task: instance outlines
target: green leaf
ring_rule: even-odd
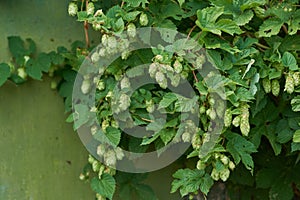
[[[149,4],[148,0],[124,0],[124,2],[128,3],[130,6],[135,7],[139,7],[140,5],[141,3],[142,5],[142,7],[145,8],[145,6],[148,2]]]
[[[78,19],[76,19],[80,22],[86,21],[89,17],[86,11],[80,11],[77,13]]]
[[[1,86],[6,82],[10,75],[10,69],[9,65],[5,63],[1,63],[0,66],[0,86]]]
[[[231,35],[238,34],[244,33],[243,32],[235,22],[229,19],[220,19],[216,24],[216,26],[218,29]]]
[[[13,56],[13,57],[17,58],[21,56],[23,56],[27,54],[27,52],[24,46],[25,45],[23,40],[18,36],[11,36],[9,37],[8,38],[8,43],[9,49]]]
[[[227,142],[226,148],[232,155],[237,165],[241,160],[247,169],[253,172],[254,164],[254,163],[250,154],[256,152],[257,152],[256,148],[253,143],[250,142],[240,135],[236,133],[231,132],[227,132],[226,135],[227,140],[228,138],[228,144]]]
[[[195,192],[199,189],[201,185],[203,185],[202,187],[206,192],[207,187],[210,185],[210,181],[208,179],[204,181],[203,182],[202,177],[204,176],[205,172],[202,170],[195,169],[193,170],[186,168],[188,169],[180,169],[173,174],[173,176],[175,179],[172,183],[171,193],[173,193],[180,189],[180,192],[181,196],[184,196],[190,193],[194,193]]]
[[[177,100],[177,96],[173,93],[166,93],[163,97],[161,101],[159,103],[158,109],[166,108],[175,101]]]
[[[201,192],[205,194],[206,196],[210,190],[211,187],[213,186],[214,182],[210,175],[206,173],[204,177],[201,178],[200,188]]]
[[[133,12],[128,12],[124,15],[123,19],[127,21],[131,21],[135,20],[137,16],[142,12],[140,11],[131,11]]]
[[[300,110],[300,96],[299,95],[295,97],[291,100],[292,110],[295,112],[299,112]]]
[[[296,59],[293,54],[289,53],[290,52],[285,52],[282,57],[282,62],[284,66],[289,68],[290,70],[294,71],[298,69],[298,67]]]
[[[216,20],[224,13],[224,9],[221,7],[209,7],[207,8],[198,10],[197,13],[197,18],[196,25],[200,27],[203,31],[206,31],[211,32],[218,35],[221,35],[221,32],[215,25]]]
[[[153,190],[150,186],[143,184],[137,184],[134,188],[138,196],[138,199],[141,200],[158,200]]]
[[[300,143],[300,130],[299,130],[295,131],[295,132],[293,136],[293,142],[296,143]]]
[[[174,129],[162,129],[164,130],[160,131],[160,137],[162,141],[163,141],[165,145],[169,143],[176,134],[176,130]]]
[[[259,37],[271,37],[273,35],[277,35],[279,32],[281,28],[284,23],[280,19],[276,18],[270,18],[266,20],[265,20],[261,26],[260,26],[258,34],[259,34]]]
[[[269,196],[270,200],[275,200],[288,199],[292,199],[293,197],[293,190],[290,183],[282,179],[277,177],[277,179],[272,184],[271,191],[270,189]]]
[[[179,112],[189,112],[193,110],[193,109],[198,107],[198,102],[199,96],[194,96],[192,99],[181,96],[178,95],[178,101],[176,101],[175,106],[176,111]]]
[[[108,199],[112,200],[113,196],[114,193],[116,188],[116,184],[115,180],[110,174],[104,173],[103,175],[102,173],[101,179],[98,179],[98,177],[94,177],[91,181],[91,186],[92,190],[104,197],[108,198]]]
[[[246,10],[246,11],[239,15],[235,20],[235,21],[238,26],[243,26],[250,22],[254,15],[253,11],[251,10]]]
[[[177,0],[181,8],[182,5],[185,1],[186,0]]]
[[[39,80],[43,80],[41,79],[42,77],[42,70],[35,60],[31,58],[27,61],[25,68],[27,74],[34,79]]]
[[[121,137],[121,131],[118,129],[114,127],[113,127],[110,126],[106,128],[106,134],[105,134],[106,136],[113,145],[115,147],[119,144]]]

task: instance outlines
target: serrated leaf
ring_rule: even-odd
[[[294,198],[293,197],[293,190],[290,184],[281,178],[277,178],[274,184],[274,181],[271,188],[271,189],[269,193],[269,199],[272,200],[290,199]]]
[[[145,8],[145,6],[148,2],[149,4],[148,0],[124,0],[124,2],[128,3],[130,6],[135,7],[139,7],[140,5],[141,3],[142,5],[142,7]]]
[[[135,20],[137,16],[142,12],[140,11],[131,11],[133,12],[129,12],[124,15],[123,19],[127,21],[131,21]]]
[[[238,26],[243,26],[250,22],[254,15],[253,11],[252,10],[248,10],[244,12],[240,15],[234,20]]]
[[[296,143],[300,143],[300,130],[299,130],[295,131],[295,132],[293,136],[293,142]]]
[[[94,177],[91,181],[91,186],[92,190],[104,197],[108,198],[108,199],[112,200],[113,196],[114,193],[116,188],[116,184],[115,180],[110,174],[104,173],[103,175],[102,173],[101,179],[98,179],[98,177]]]
[[[240,161],[241,160],[247,169],[253,172],[254,164],[253,160],[250,154],[256,152],[257,152],[256,148],[253,143],[250,142],[240,135],[236,133],[231,132],[227,132],[229,133],[226,133],[226,137],[228,140],[228,144],[227,142],[226,148],[232,155],[237,165]]]
[[[205,194],[206,195],[207,195],[214,183],[213,178],[212,180],[211,176],[206,173],[204,177],[201,178],[201,182],[200,187],[201,192]]]
[[[280,19],[276,18],[270,18],[266,20],[265,20],[261,26],[260,26],[258,34],[259,34],[259,37],[271,37],[273,35],[277,35],[279,32],[281,28],[284,23]]]
[[[199,96],[194,96],[192,99],[181,96],[178,95],[178,101],[176,101],[175,106],[176,111],[179,112],[189,112],[198,107],[198,102]]]
[[[285,52],[282,57],[282,62],[284,66],[289,68],[289,69],[293,71],[298,69],[298,65],[296,59],[293,54],[289,53],[290,52]]]
[[[292,110],[295,112],[299,112],[300,110],[300,96],[299,95],[295,97],[291,100]]]
[[[10,75],[10,69],[9,65],[5,63],[1,63],[0,66],[0,86],[2,85],[6,82]]]
[[[164,130],[160,131],[160,137],[162,141],[163,141],[165,145],[169,143],[176,134],[176,130],[174,129],[162,129]]]
[[[244,33],[243,32],[235,22],[229,19],[220,19],[216,24],[216,26],[218,29],[231,35],[238,34]]]
[[[115,147],[119,144],[121,137],[121,131],[118,129],[114,127],[112,127],[110,126],[106,128],[106,134],[105,134],[108,139],[113,145]]]
[[[166,93],[163,97],[161,101],[159,103],[158,109],[166,108],[175,101],[177,100],[177,96],[173,93]]]

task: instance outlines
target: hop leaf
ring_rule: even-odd
[[[280,92],[280,85],[278,80],[277,79],[273,79],[275,80],[272,80],[271,85],[272,94],[275,96],[278,96]]]
[[[266,78],[262,80],[263,86],[264,89],[266,93],[270,93],[271,91],[271,83],[269,79],[267,78]]]
[[[290,94],[294,92],[294,80],[291,74],[288,74],[286,78],[285,86],[284,91],[288,91],[286,92]]]

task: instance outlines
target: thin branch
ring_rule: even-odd
[[[260,43],[255,43],[257,46],[263,49],[269,49],[271,48]]]
[[[197,26],[198,25],[194,25],[190,30],[187,36],[187,39],[189,39],[191,34],[193,31]]]
[[[88,32],[88,26],[89,28],[88,23],[87,21],[84,21],[84,27],[85,37],[86,47],[89,48],[90,46],[90,44]],[[86,2],[86,10],[88,6],[88,4],[89,1],[88,0],[84,1]]]
[[[284,32],[288,35],[288,31],[286,26],[284,25],[282,25],[282,28]]]
[[[123,1],[122,0],[121,7],[122,8],[124,6],[125,2]]]
[[[193,75],[196,82],[198,83],[199,82],[197,77],[196,76],[195,72],[196,71],[192,70]],[[194,67],[194,66],[193,65],[193,67]]]

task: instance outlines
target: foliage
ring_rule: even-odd
[[[101,34],[101,42],[104,48],[90,56],[94,62],[102,57],[111,55],[119,50],[123,54],[109,66],[101,77],[97,77],[93,80],[97,83],[96,96],[97,107],[90,107],[84,104],[76,104],[78,113],[69,115],[67,122],[74,122],[74,131],[85,125],[90,127],[92,135],[99,137],[104,134],[111,145],[135,152],[145,152],[155,149],[160,153],[174,139],[193,143],[180,162],[191,162],[188,168],[179,169],[173,174],[174,179],[171,192],[179,191],[182,196],[198,194],[207,195],[215,181],[227,181],[229,195],[234,199],[291,199],[295,195],[299,195],[300,183],[299,171],[300,147],[300,110],[299,31],[300,13],[298,1],[268,1],[246,0],[231,1],[211,0],[201,1],[193,0],[163,1],[151,0],[128,0],[119,2],[95,1],[72,1],[68,9],[69,15],[77,17],[78,21],[90,25]],[[8,38],[12,58],[11,62],[0,64],[0,86],[8,79],[19,85],[29,78],[41,80],[44,72],[54,77],[51,87],[58,89],[59,93],[65,100],[66,112],[72,112],[72,91],[76,75],[83,60],[88,56],[92,49],[79,42],[74,43],[71,50],[61,47],[49,53],[37,53],[35,43],[29,39],[25,41],[18,37],[14,36]],[[155,195],[149,187],[142,183],[143,175],[136,175],[117,172],[113,169],[118,161],[124,157],[121,152],[98,145],[97,154],[105,160],[103,164],[91,156],[80,178],[91,183],[91,187],[97,194],[98,199],[112,199],[116,190],[124,198],[132,195],[140,199],[156,199]],[[162,48],[130,52],[128,48],[128,39],[115,39],[126,30],[129,38],[135,36],[137,28],[145,26],[168,28],[185,34],[197,41],[205,52],[204,56],[197,58],[194,66],[179,55],[173,54]],[[202,77],[196,70],[206,66],[209,62],[220,71],[220,75],[209,75],[213,84],[221,82],[225,90],[226,104],[215,105],[206,77]],[[224,119],[224,126],[214,147],[207,155],[203,156],[200,148],[209,141],[209,122],[217,118]],[[126,136],[119,126],[135,127],[139,125],[143,126],[153,134],[140,139]],[[132,87],[131,79],[142,74],[148,74],[157,84],[144,85],[129,95],[125,90]],[[182,80],[188,81],[195,91],[196,95],[187,97],[176,94],[166,88],[177,87]],[[167,32],[157,32],[166,43],[175,42],[175,36],[171,31]],[[82,77],[81,91],[85,94],[90,90],[91,84],[89,78]],[[197,112],[200,121],[195,122],[186,118],[182,120],[182,113]],[[104,132],[99,131],[89,119],[95,112]],[[139,70],[133,67],[147,63],[152,63],[148,69]],[[156,117],[157,112],[167,114],[165,119]],[[192,49],[196,45],[188,44],[186,49]],[[114,120],[114,114],[118,114],[119,123]],[[120,81],[119,90],[114,89]],[[131,118],[124,111],[129,110]]]

